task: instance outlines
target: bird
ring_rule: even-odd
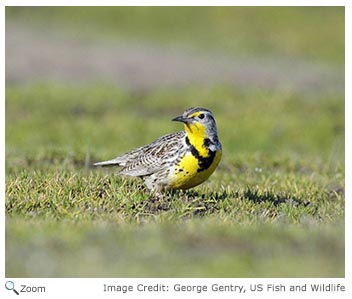
[[[215,171],[221,159],[222,153],[222,146],[219,140],[216,123],[213,113],[209,109],[193,107],[186,110],[180,115],[171,120],[184,123],[184,130],[162,136],[150,144],[139,147],[117,157],[111,160],[94,163],[93,166],[118,166],[122,168],[117,175],[123,175],[142,178],[146,186],[151,192],[156,193],[180,189],[184,190],[192,188],[201,184]]]

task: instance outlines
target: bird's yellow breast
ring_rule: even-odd
[[[215,154],[208,168],[202,170],[201,167],[200,160],[194,155],[190,152],[187,152],[178,164],[174,168],[172,177],[171,188],[176,189],[188,189],[196,186],[204,182],[214,171],[218,165],[220,161],[222,153],[220,149]]]
[[[200,123],[194,123],[190,124],[185,124],[185,130],[187,134],[186,143],[189,147],[185,153],[176,164],[171,171],[170,186],[173,189],[188,189],[196,186],[202,183],[214,172],[220,161],[222,153],[220,149],[214,152],[209,149],[206,143],[209,141],[206,134],[206,129],[204,125]]]

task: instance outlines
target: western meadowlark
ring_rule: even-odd
[[[181,115],[172,119],[172,121],[184,122],[184,131],[169,134],[161,137],[150,144],[135,149],[111,160],[95,163],[94,166],[109,166],[116,165],[122,167],[118,174],[137,177],[141,177],[144,181],[146,185],[152,192],[156,192],[177,189],[188,189],[196,186],[204,182],[214,171],[218,165],[222,154],[222,148],[218,138],[216,123],[212,112],[203,108],[189,108]]]

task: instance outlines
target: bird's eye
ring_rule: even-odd
[[[200,119],[204,119],[205,115],[203,114],[199,114],[198,117]]]

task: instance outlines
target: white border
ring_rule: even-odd
[[[144,298],[159,298],[172,297],[183,298],[191,296],[204,297],[200,295],[187,293],[178,294],[166,293],[135,293],[131,295],[111,293],[102,293],[101,288],[104,283],[117,284],[135,284],[142,283],[154,285],[159,282],[171,285],[177,282],[188,284],[197,284],[227,283],[248,285],[252,283],[272,283],[288,285],[294,283],[301,284],[313,282],[336,283],[342,283],[346,285],[347,293],[320,293],[316,295],[320,298],[329,297],[339,298],[351,296],[352,292],[351,280],[352,276],[352,261],[351,254],[352,250],[351,239],[352,222],[351,181],[352,163],[348,153],[352,153],[351,138],[351,132],[352,128],[350,116],[352,115],[351,104],[351,85],[347,83],[345,101],[346,129],[346,163],[345,167],[346,175],[346,215],[345,219],[346,235],[346,268],[346,279],[190,279],[87,279],[16,279],[16,285],[24,282],[34,285],[45,285],[52,290],[45,294],[25,294],[27,298],[57,298],[89,295],[94,298],[100,298],[104,296],[131,298],[141,294]],[[2,32],[0,46],[2,65],[5,66],[5,6],[74,6],[78,5],[97,6],[117,5],[126,6],[195,6],[345,6],[346,12],[345,18],[346,38],[345,42],[346,48],[346,61],[345,65],[346,73],[345,82],[351,82],[352,62],[351,58],[352,44],[351,40],[352,32],[352,2],[348,0],[343,1],[339,0],[290,0],[286,1],[272,0],[241,0],[199,1],[195,0],[187,1],[165,1],[155,0],[145,1],[141,0],[119,1],[103,0],[99,1],[37,0],[3,0],[0,4],[0,28]],[[5,100],[5,70],[3,66],[0,72],[0,88],[2,96],[0,115],[1,131],[0,129],[2,166],[1,173],[1,183],[0,187],[2,198],[5,199]],[[16,295],[4,289],[5,277],[5,251],[0,256],[1,279],[0,284],[0,298],[9,298]],[[265,295],[272,297],[310,298],[313,293],[274,293],[270,294],[260,293],[246,297],[257,297]],[[0,242],[4,245],[5,235],[4,199],[0,211],[0,225],[4,228],[0,230]],[[228,293],[217,294],[205,293],[205,297],[212,298],[225,297],[232,298],[240,294]]]

